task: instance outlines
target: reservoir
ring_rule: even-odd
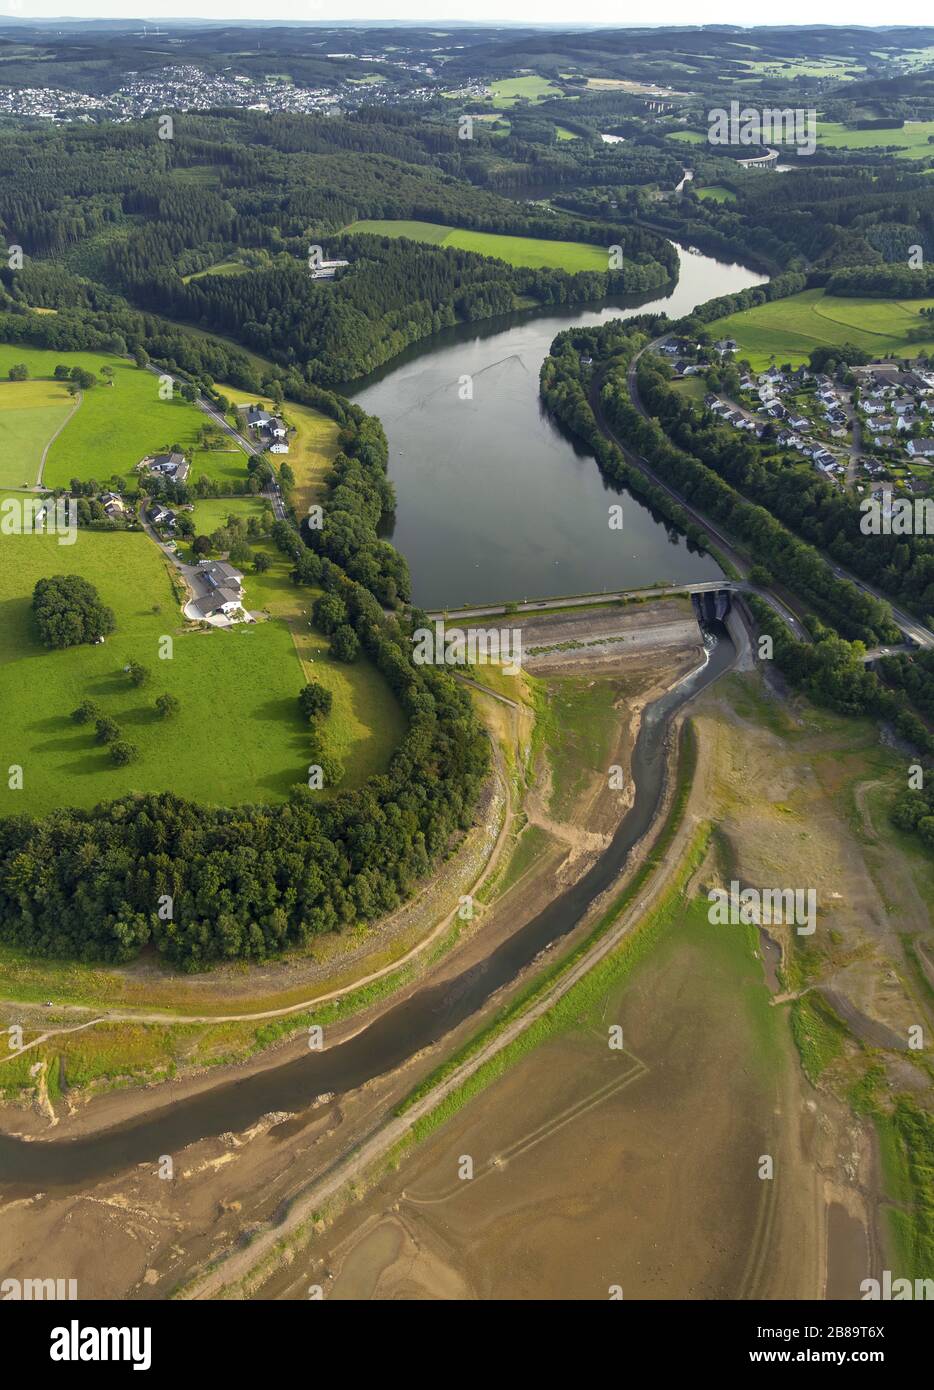
[[[609,530],[608,507],[621,497],[602,477],[590,451],[547,415],[538,395],[539,370],[555,336],[562,330],[655,311],[679,317],[708,299],[759,284],[766,278],[740,265],[723,263],[694,251],[680,250],[680,274],[677,284],[614,304],[569,306],[523,312],[449,329],[410,349],[347,392],[359,405],[382,420],[390,446],[389,472],[397,493],[397,515],[387,535],[409,560],[415,602],[428,609],[646,586],[658,581],[679,583],[717,578],[721,572],[713,559],[694,550],[645,506],[623,492],[624,530]]]

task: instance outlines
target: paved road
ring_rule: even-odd
[[[517,602],[513,609],[510,603],[510,615],[590,605],[606,604],[631,598],[660,596],[673,593],[695,593],[712,592],[743,587],[728,579],[723,580],[653,586],[639,589],[608,591]],[[427,615],[431,620],[454,619],[505,615],[508,605],[504,603],[460,609],[434,610]]]
[[[867,651],[863,660],[867,663],[885,656],[909,652],[914,649],[907,644],[900,644],[889,646],[880,646]]]
[[[270,502],[273,508],[275,515],[278,520],[287,520],[287,515],[278,482],[273,482],[261,495]]]
[[[195,403],[222,431],[236,442],[248,456],[264,456],[264,451],[262,447],[231,425],[210,401],[199,393]],[[274,481],[261,495],[270,502],[278,520],[288,520],[287,513],[278,483]],[[149,370],[158,376],[168,375],[149,363]],[[173,384],[179,384],[182,379],[173,377]]]
[[[862,455],[862,423],[851,399],[845,407],[851,434],[851,443],[849,447],[849,455],[846,473],[846,483],[854,489],[859,478],[859,471]]]

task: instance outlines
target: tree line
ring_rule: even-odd
[[[169,794],[130,795],[85,811],[62,807],[43,817],[21,816],[0,820],[0,939],[38,955],[119,962],[131,959],[149,942],[178,968],[195,972],[225,959],[263,960],[350,923],[370,920],[397,907],[471,819],[472,809],[489,766],[489,745],[466,693],[443,668],[414,664],[411,633],[425,615],[386,614],[382,604],[391,567],[387,558],[373,563],[381,597],[324,553],[309,550],[291,525],[280,521],[273,527],[273,540],[293,560],[295,582],[311,582],[339,600],[355,640],[385,678],[406,715],[407,728],[386,772],[359,789],[322,796],[300,782],[285,805],[206,806]],[[335,400],[335,411],[345,416],[341,447],[347,463],[334,470],[332,491],[349,520],[332,546],[351,567],[370,544],[374,497],[387,498],[378,479],[385,476],[386,452],[382,430],[357,407]],[[352,518],[363,521],[355,533]]]

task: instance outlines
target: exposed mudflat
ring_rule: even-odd
[[[153,1159],[111,1179],[30,1197],[8,1189],[3,1210],[8,1272],[31,1275],[48,1260],[78,1279],[82,1296],[164,1297],[209,1258],[233,1249],[257,1223],[272,1219],[285,1201],[353,1145],[440,1058],[438,1047],[350,1095],[323,1100],[295,1114],[272,1113],[240,1132],[198,1142],[173,1155],[174,1177],[159,1177],[160,1150],[173,1146],[155,1141]],[[627,767],[641,706],[698,664],[697,626],[689,649],[674,649],[667,660],[631,660],[612,664],[609,674],[588,667],[587,685],[608,680],[606,703],[611,716],[606,743],[565,809],[543,806],[565,835],[585,833],[595,837],[584,853],[569,857],[566,843],[553,855],[534,861],[519,883],[484,907],[453,953],[439,961],[434,969],[441,978],[480,960],[550,901],[556,890],[584,874],[629,803],[628,795],[608,789],[605,770],[608,759]],[[113,1093],[87,1103],[74,1096],[58,1107],[56,1137],[92,1133],[100,1126],[116,1126],[135,1116],[143,1118],[158,1107],[234,1079],[259,1074],[301,1054],[308,1044],[303,1033],[242,1067],[220,1067],[165,1084]],[[5,1107],[4,1129],[40,1140],[48,1136],[49,1119],[36,1108]],[[445,1041],[452,1047],[478,1025],[475,1018]],[[348,1020],[330,1034],[335,1041],[361,1025]],[[527,722],[518,718],[516,735],[523,747],[527,739]],[[103,1264],[93,1253],[105,1240],[109,1259]]]
[[[328,1298],[446,1297],[447,1288],[476,1299],[606,1299],[616,1284],[628,1299],[801,1298],[819,1294],[821,1259],[818,1177],[809,1160],[810,1117],[796,1082],[795,1060],[781,1018],[771,1014],[776,1056],[765,1062],[759,1020],[765,987],[759,960],[722,941],[706,941],[684,922],[638,969],[632,981],[597,1001],[580,1028],[533,1051],[432,1137],[262,1290],[263,1296],[305,1297],[308,1284],[323,1283]],[[606,1030],[612,1022],[623,1026],[625,1050],[610,1051]],[[774,1156],[776,1179],[759,1178],[760,1155]],[[473,1178],[461,1177],[465,1156],[473,1162]]]

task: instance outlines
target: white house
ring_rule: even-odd
[[[190,470],[190,466],[184,455],[178,452],[148,456],[141,461],[139,467],[174,482],[182,483],[186,481]]]
[[[196,597],[186,610],[191,616],[205,618],[231,617],[241,609],[243,600],[243,575],[227,562],[200,561],[197,576],[204,581],[206,591]]]
[[[316,280],[325,279],[331,279],[335,278],[336,270],[347,267],[351,263],[347,260],[337,259],[332,260],[321,260],[316,265],[311,268],[311,278]]]

